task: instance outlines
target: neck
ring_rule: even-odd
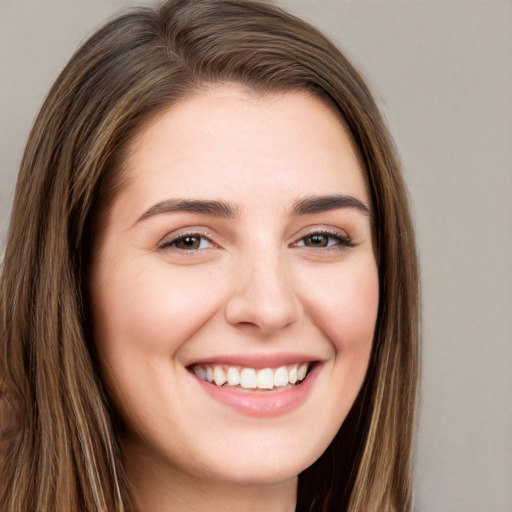
[[[203,512],[207,510],[214,512],[219,511],[225,512],[242,510],[246,512],[295,512],[298,476],[281,482],[263,483],[235,483],[211,479],[192,475],[166,463],[156,466],[153,461],[150,463],[133,453],[125,459],[125,469],[135,510],[139,512],[152,512],[156,510],[160,512]]]

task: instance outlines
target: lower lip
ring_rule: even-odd
[[[217,386],[202,379],[192,373],[191,374],[207,394],[214,399],[246,415],[257,417],[268,417],[279,416],[299,407],[306,401],[315,383],[318,374],[320,370],[320,365],[316,364],[305,379],[305,380],[291,388],[285,389],[281,391],[265,392],[252,392],[247,390],[239,391],[225,387]]]

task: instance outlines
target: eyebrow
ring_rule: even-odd
[[[186,212],[195,213],[217,217],[235,219],[239,214],[239,208],[227,201],[217,200],[174,199],[168,199],[154,205],[145,212],[137,221],[138,222],[153,216],[165,213],[176,212]]]
[[[185,212],[201,214],[216,217],[232,219],[236,219],[239,215],[240,211],[239,207],[229,202],[221,200],[170,199],[167,199],[156,204],[143,213],[136,222],[137,223],[153,216],[166,213],[179,212]],[[366,204],[351,196],[345,195],[328,195],[324,196],[309,196],[295,201],[291,212],[295,215],[300,215],[313,214],[343,208],[354,208],[368,215],[370,212],[369,208]]]
[[[343,208],[354,208],[368,215],[370,214],[369,206],[354,197],[346,195],[337,195],[315,196],[309,196],[296,201],[293,206],[293,214],[298,215],[312,214]]]

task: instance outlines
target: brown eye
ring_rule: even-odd
[[[298,246],[314,249],[322,249],[337,248],[353,247],[353,244],[349,238],[344,236],[326,232],[315,232],[317,233],[312,233],[300,239],[295,245]]]
[[[163,242],[159,247],[160,249],[171,248],[175,248],[184,251],[188,251],[190,252],[205,249],[211,246],[212,242],[204,236],[197,234],[192,234],[188,235],[184,235],[174,239]]]
[[[195,250],[199,249],[201,242],[201,237],[197,236],[187,236],[182,237],[175,241],[174,245],[178,248],[184,250]]]
[[[306,247],[319,248],[327,247],[329,244],[330,238],[334,238],[332,236],[328,236],[324,234],[313,234],[304,238],[304,244]]]

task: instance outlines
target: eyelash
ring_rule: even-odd
[[[292,246],[303,247],[315,250],[341,250],[344,248],[350,248],[355,246],[349,237],[336,233],[325,231],[314,231],[302,237],[292,244]],[[164,240],[158,245],[158,249],[174,248],[183,253],[196,253],[217,244],[214,243],[208,235],[199,232],[183,233],[177,237],[170,240]],[[308,247],[305,243],[306,240],[315,237],[327,238],[327,245],[319,247]],[[199,240],[199,247],[186,249],[178,247],[178,243],[185,241],[187,238]],[[209,243],[209,247],[201,247],[201,243],[205,240]]]
[[[198,232],[182,233],[177,237],[170,239],[172,240],[165,239],[158,245],[158,249],[165,249],[174,247],[179,251],[183,253],[195,253],[205,249],[204,247],[200,247],[191,249],[187,249],[179,248],[177,245],[179,242],[184,241],[188,238],[193,239],[198,239],[201,245],[204,240],[208,241],[209,245],[216,245],[211,239],[210,237],[203,233]]]
[[[354,247],[354,245],[350,238],[339,233],[334,233],[327,231],[314,231],[302,237],[296,242],[292,245],[304,247],[316,250],[341,250],[344,248],[350,248]],[[327,239],[327,245],[320,247],[309,247],[304,244],[299,245],[299,242],[304,242],[306,239],[316,237],[323,237]],[[334,240],[336,243],[329,243]]]

